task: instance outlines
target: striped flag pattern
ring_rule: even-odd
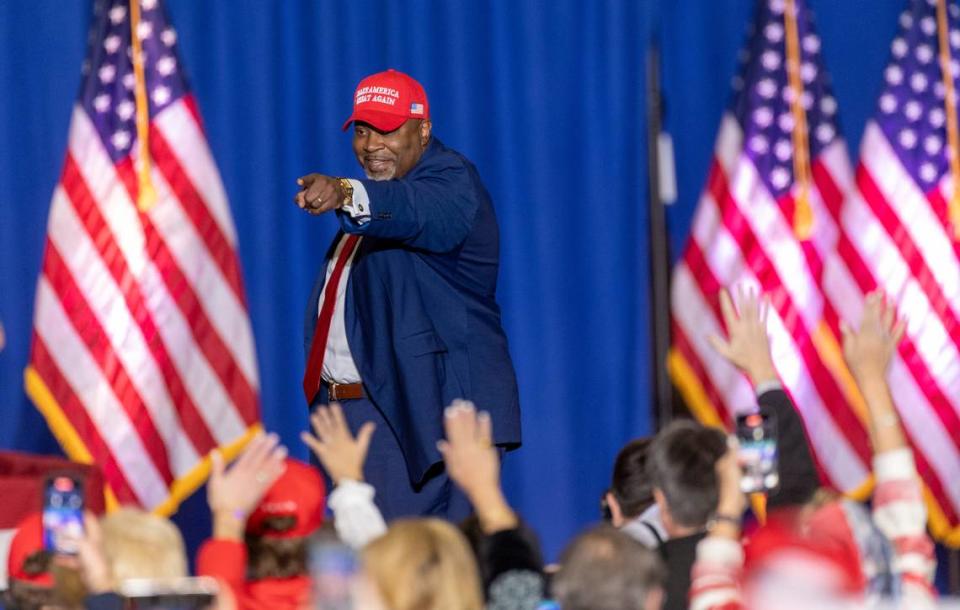
[[[841,318],[858,321],[864,294],[877,288],[883,289],[907,324],[907,331],[889,372],[891,389],[925,485],[932,533],[954,546],[960,546],[960,325],[960,200],[958,167],[951,168],[951,159],[958,161],[956,79],[960,72],[960,6],[953,0],[911,0],[899,19],[899,30],[893,41],[875,114],[866,127],[853,187],[838,214],[831,219],[842,228],[835,257],[826,268],[823,287]]]
[[[97,2],[79,96],[73,108],[64,167],[52,199],[42,269],[37,288],[30,362],[25,374],[26,389],[71,459],[100,465],[104,473],[108,505],[131,504],[169,514],[204,479],[210,465],[204,457],[215,447],[233,454],[259,426],[259,381],[252,333],[237,256],[237,238],[224,189],[205,137],[195,99],[188,89],[177,51],[177,37],[159,0],[110,0]]]
[[[841,356],[838,310],[821,288],[827,268],[841,234],[836,220],[853,177],[845,144],[839,135],[836,104],[823,63],[811,11],[799,0],[760,0],[741,56],[730,106],[722,118],[707,182],[694,217],[691,236],[672,277],[672,349],[667,363],[673,380],[697,417],[706,424],[729,426],[736,413],[753,408],[756,399],[747,379],[710,348],[707,336],[724,334],[718,296],[723,287],[744,284],[764,292],[770,300],[771,312],[768,324],[774,361],[783,383],[800,410],[823,482],[845,491],[862,494],[868,490],[871,455],[862,405]]]

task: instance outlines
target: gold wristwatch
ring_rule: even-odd
[[[344,194],[342,201],[340,203],[340,208],[347,208],[352,207],[353,195],[353,186],[347,178],[339,177],[338,181]]]

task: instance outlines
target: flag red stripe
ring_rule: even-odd
[[[674,346],[684,358],[698,379],[705,393],[716,411],[719,418],[729,428],[732,421],[732,412],[721,395],[717,390],[710,377],[703,366],[700,357],[687,338],[683,329],[674,317],[672,324],[672,337]]]
[[[145,302],[137,281],[130,271],[113,234],[96,204],[72,155],[68,153],[61,182],[68,198],[84,226],[102,261],[111,274],[124,297],[127,308],[140,329],[142,336],[163,378],[181,426],[199,454],[205,454],[217,446],[216,442],[186,389],[163,342],[162,337]]]
[[[125,367],[114,351],[106,332],[87,302],[86,295],[76,284],[71,272],[64,262],[55,245],[51,241],[47,248],[43,264],[43,272],[61,303],[79,338],[99,367],[117,400],[127,414],[129,420],[164,481],[169,484],[174,480],[168,458],[166,447],[144,402]]]
[[[117,461],[116,457],[104,441],[97,427],[89,417],[88,413],[52,358],[42,338],[34,330],[31,346],[31,363],[54,397],[62,411],[84,443],[96,463],[102,470],[105,480],[121,504],[131,504],[140,505],[139,499],[130,486]]]
[[[239,266],[233,249],[187,174],[182,168],[178,159],[160,130],[155,125],[151,125],[150,136],[150,144],[151,154],[156,165],[163,175],[187,216],[229,285],[239,303],[246,309],[246,303]]]
[[[171,296],[184,316],[193,334],[194,340],[217,375],[243,421],[249,426],[259,420],[257,395],[240,368],[233,358],[229,349],[210,322],[189,282],[168,249],[162,237],[153,225],[148,215],[143,214],[141,218],[145,235],[147,252],[151,252],[156,266]],[[132,163],[117,164],[117,171],[124,185],[137,184]]]
[[[715,157],[711,168],[707,186],[722,212],[723,222],[739,246],[744,259],[753,271],[764,290],[770,297],[772,306],[776,308],[785,327],[792,337],[807,369],[811,380],[837,426],[855,452],[865,463],[869,463],[871,453],[863,426],[851,409],[832,374],[827,370],[815,349],[808,331],[804,325],[799,311],[795,306],[776,269],[753,232],[752,228],[730,192],[722,169]]]

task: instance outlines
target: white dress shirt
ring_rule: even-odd
[[[346,263],[335,293],[336,299],[324,355],[322,377],[325,381],[335,383],[357,383],[362,381],[350,351],[345,328],[345,296],[353,260],[364,238],[360,237],[352,253]],[[341,208],[360,224],[369,221],[370,216],[369,197],[362,183],[355,180],[349,180],[354,189],[351,205]],[[339,241],[332,257],[327,266],[325,284],[317,303],[318,316],[323,303],[333,269],[348,236],[344,233]]]

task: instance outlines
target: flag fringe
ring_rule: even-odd
[[[70,459],[83,464],[94,464],[94,459],[88,448],[40,375],[31,365],[24,370],[25,391],[45,419],[54,436]],[[176,512],[180,504],[205,482],[209,475],[211,463],[209,454],[187,473],[174,481],[165,500],[152,509],[153,513],[163,516],[169,516]],[[237,439],[218,448],[228,462],[236,457],[256,434],[262,431],[262,425],[258,423],[251,426]],[[120,504],[109,485],[105,484],[104,492],[107,511],[110,512],[119,508]]]

